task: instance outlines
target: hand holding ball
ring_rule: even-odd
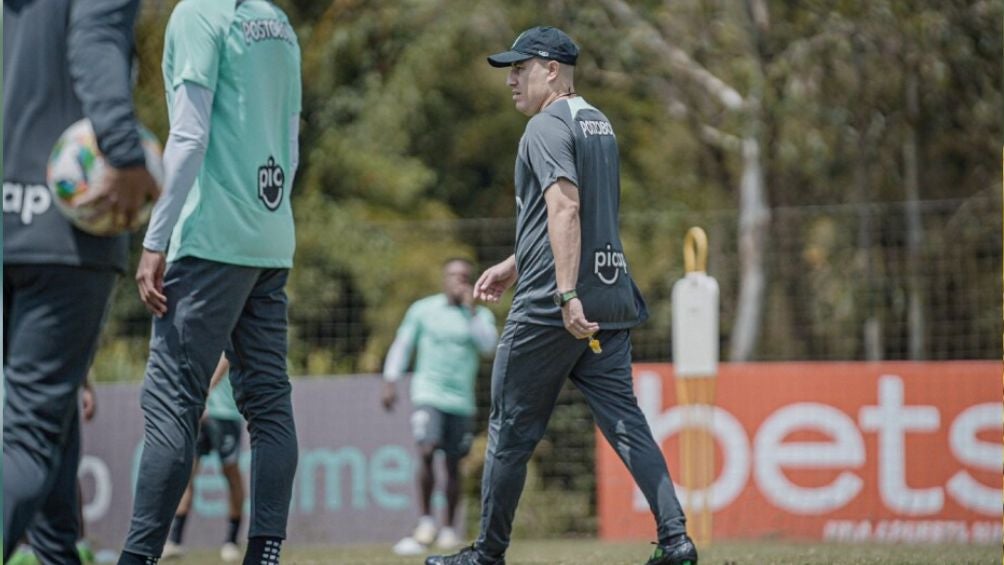
[[[58,208],[75,227],[93,235],[114,236],[128,230],[136,230],[148,221],[153,205],[160,193],[164,175],[160,144],[152,133],[140,125],[140,136],[146,159],[146,166],[116,169],[107,164],[100,152],[90,121],[85,118],[68,127],[56,143],[50,156],[47,171],[47,182]]]

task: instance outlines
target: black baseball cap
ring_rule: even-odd
[[[579,50],[570,37],[559,29],[548,26],[538,26],[524,31],[517,37],[510,50],[492,55],[487,58],[489,63],[495,67],[507,67],[515,63],[536,57],[546,59],[554,60],[564,64],[575,65]]]

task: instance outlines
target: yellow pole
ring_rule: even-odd
[[[697,545],[707,547],[712,543],[712,516],[710,494],[710,487],[714,480],[715,463],[714,440],[710,432],[712,424],[712,410],[715,394],[715,376],[708,376],[676,378],[677,395],[680,404],[685,407],[683,429],[681,433],[680,468],[682,473],[681,482],[687,490],[685,502],[688,509],[688,532]],[[705,272],[707,263],[707,234],[699,227],[692,227],[687,232],[684,242],[684,260],[686,273]]]

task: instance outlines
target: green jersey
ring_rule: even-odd
[[[479,366],[479,354],[486,355],[493,353],[497,340],[494,315],[485,307],[479,306],[472,310],[463,306],[450,304],[445,294],[438,294],[417,301],[408,310],[388,354],[384,369],[384,377],[389,380],[396,380],[407,367],[413,350],[417,349],[411,389],[411,400],[414,405],[430,406],[444,412],[459,415],[471,415],[475,413],[474,382]]]
[[[170,113],[173,90],[186,81],[213,91],[209,141],[201,170],[189,193],[172,234],[168,261],[188,255],[230,264],[269,268],[291,268],[295,241],[293,218],[289,199],[296,148],[292,131],[300,112],[301,96],[300,52],[295,34],[282,10],[267,0],[183,0],[174,10],[167,27],[162,69]]]
[[[210,392],[207,401],[207,412],[208,416],[215,419],[228,420],[241,420],[242,418],[234,400],[232,388],[228,377],[223,377]]]

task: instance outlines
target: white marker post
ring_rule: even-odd
[[[691,227],[684,240],[685,277],[674,283],[672,294],[672,339],[673,363],[678,403],[683,406],[684,421],[680,436],[681,446],[680,454],[681,484],[685,490],[683,503],[688,511],[689,534],[698,546],[709,546],[712,538],[711,486],[714,482],[715,464],[715,447],[712,432],[712,418],[719,351],[719,288],[716,280],[706,274],[707,250],[707,236],[700,227]]]

